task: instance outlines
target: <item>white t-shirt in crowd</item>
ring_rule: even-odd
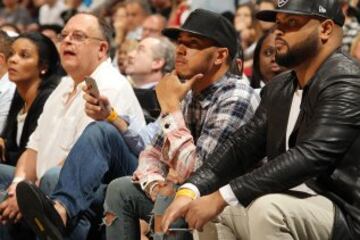
[[[50,5],[49,4],[45,4],[40,7],[39,12],[39,22],[41,25],[48,24],[57,24],[61,26],[65,25],[64,24],[64,22],[62,18],[61,17],[61,13],[67,9],[66,5],[64,4],[63,0],[57,0],[54,6],[50,7]]]

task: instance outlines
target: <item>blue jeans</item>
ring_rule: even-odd
[[[149,222],[151,216],[155,213],[155,215],[162,215],[167,207],[169,206],[173,199],[173,197],[169,197],[158,195],[155,204],[146,196],[140,185],[132,182],[130,177],[124,177],[113,180],[108,186],[104,206],[105,212],[114,216],[113,220],[107,222],[106,234],[107,240],[125,240],[140,239],[140,233],[139,218]],[[182,240],[192,240],[192,234],[187,232],[178,232],[172,235],[163,235],[156,233],[153,235],[153,239]],[[179,228],[187,227],[185,220],[181,219],[172,223],[172,227]]]
[[[131,240],[136,239],[140,239],[140,233],[139,218],[143,219],[148,222],[149,222],[151,214],[154,204],[145,194],[139,185],[132,182],[130,177],[124,177],[113,180],[108,186],[104,206],[105,212],[111,213],[116,216],[111,223],[107,223],[106,233],[106,237],[108,240],[121,239]]]
[[[75,218],[81,213],[88,209],[93,202],[97,200],[97,191],[102,184],[107,184],[113,179],[123,176],[131,175],[137,166],[137,157],[131,152],[119,131],[115,127],[108,123],[104,122],[94,122],[88,126],[73,147],[68,156],[60,173],[59,181],[50,197],[62,203],[67,210],[69,219]]]
[[[26,225],[24,222],[20,221],[19,223],[15,224],[8,223],[4,225],[0,223],[0,239],[3,240],[10,240],[31,239],[35,239],[35,235],[32,232]],[[0,165],[0,190],[2,191],[6,191],[13,179],[15,171],[15,167],[9,165],[1,164]]]
[[[82,215],[74,221],[72,223],[71,230],[68,235],[63,239],[68,240],[83,240],[87,239],[88,234],[90,230],[91,224],[90,220],[84,215]],[[49,169],[43,176],[40,181],[40,185],[39,186],[42,192],[46,194],[46,195],[50,195],[53,191],[59,179],[60,171],[61,173],[61,168],[59,167],[54,167],[56,168]],[[90,209],[86,212],[93,213]]]

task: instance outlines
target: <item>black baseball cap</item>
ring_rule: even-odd
[[[256,18],[263,21],[274,22],[276,21],[276,13],[283,13],[299,15],[319,17],[327,19],[332,19],[338,26],[343,26],[345,19],[344,15],[341,8],[341,0],[277,0],[277,5],[276,9],[272,10],[265,10],[261,11],[256,14]]]
[[[219,47],[223,47],[228,48],[231,58],[235,58],[234,57],[236,53],[238,44],[237,39],[237,35],[234,27],[231,22],[221,15],[204,9],[199,8],[191,12],[190,14],[184,23],[180,28],[166,28],[162,31],[163,35],[167,36],[168,38],[176,40],[181,32],[186,32],[201,36],[214,41],[218,44]]]

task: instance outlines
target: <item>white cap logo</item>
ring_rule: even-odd
[[[288,0],[278,0],[278,7],[280,8],[287,4]]]
[[[324,7],[320,5],[319,8],[319,13],[323,13],[323,14],[327,12],[327,11]]]

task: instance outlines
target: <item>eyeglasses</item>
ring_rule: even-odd
[[[91,39],[101,41],[105,41],[104,39],[100,38],[87,36],[86,34],[80,31],[75,31],[71,33],[63,32],[57,35],[59,36],[57,37],[60,42],[63,41],[69,36],[69,38],[71,41],[78,42],[83,42],[88,39]]]

